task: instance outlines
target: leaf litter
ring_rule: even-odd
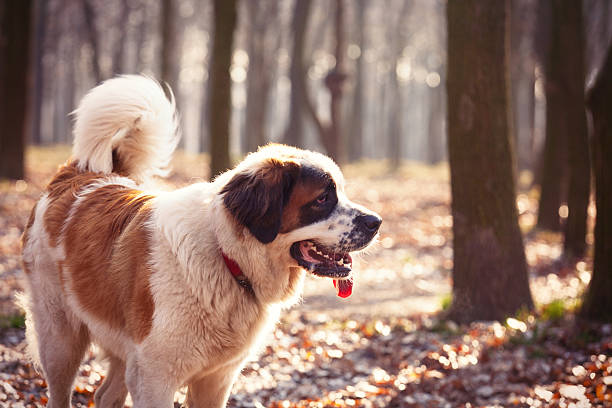
[[[588,324],[577,320],[572,313],[589,281],[592,269],[590,256],[573,264],[559,262],[562,244],[559,234],[532,232],[525,235],[532,293],[538,306],[538,314],[522,313],[503,322],[482,322],[461,326],[441,319],[437,313],[451,289],[452,253],[452,225],[447,169],[443,166],[432,167],[409,165],[390,175],[382,163],[366,162],[346,167],[348,196],[380,213],[384,219],[378,244],[355,261],[356,285],[352,298],[339,300],[327,281],[316,279],[307,280],[303,302],[286,313],[263,349],[245,367],[234,386],[229,407],[492,407],[496,406],[539,407],[571,407],[612,406],[612,326],[608,324]],[[66,148],[31,149],[28,155],[28,179],[0,184],[0,407],[35,407],[47,404],[46,382],[26,358],[22,316],[14,304],[14,294],[23,287],[19,238],[31,209],[57,165],[68,156]],[[87,354],[76,379],[73,405],[79,407],[93,406],[93,393],[105,377],[106,366],[94,346]],[[202,157],[183,155],[167,184],[174,187],[194,181],[194,168],[200,171],[195,177],[206,177]],[[521,227],[526,231],[533,227],[537,202],[529,193],[517,196]],[[176,393],[175,406],[184,402],[185,389]]]

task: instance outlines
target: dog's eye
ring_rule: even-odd
[[[328,200],[328,194],[329,193],[325,192],[316,199],[316,204],[320,205],[325,204]]]

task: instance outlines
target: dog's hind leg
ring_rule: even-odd
[[[128,391],[125,382],[125,363],[120,359],[111,355],[110,360],[109,370],[103,383],[96,392],[94,398],[95,406],[102,408],[123,408]]]
[[[35,325],[39,340],[38,349],[41,365],[48,385],[49,395],[49,401],[48,408],[65,408],[70,407],[73,383],[83,356],[89,345],[89,333],[86,327],[80,323],[78,328],[73,328],[63,311],[58,311],[49,317],[49,322],[34,318]]]
[[[70,407],[70,401],[73,383],[82,358],[90,343],[88,330],[85,325],[69,312],[64,302],[65,297],[59,288],[56,282],[48,279],[49,275],[44,273],[41,268],[34,270],[29,276],[26,294],[22,295],[20,301],[26,311],[26,334],[28,341],[28,351],[36,366],[41,369],[48,384],[49,398],[48,408],[63,408]]]

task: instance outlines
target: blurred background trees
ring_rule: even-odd
[[[504,250],[521,252],[520,234],[516,233],[515,189],[539,196],[538,229],[564,232],[564,259],[580,258],[596,239],[588,231],[586,212],[593,211],[590,174],[594,165],[597,198],[606,187],[604,150],[609,103],[604,61],[612,33],[612,8],[609,0],[505,0],[503,47],[497,31],[495,43],[469,41],[447,32],[453,7],[469,7],[454,0],[236,0],[228,1],[206,0],[0,0],[0,124],[0,176],[23,178],[23,143],[37,145],[71,143],[70,113],[86,91],[99,82],[116,74],[143,73],[170,83],[180,110],[183,137],[179,146],[188,152],[209,154],[212,176],[266,142],[283,142],[328,153],[341,163],[386,159],[389,171],[395,171],[407,160],[438,164],[449,156],[453,178],[453,200],[456,228],[461,226],[458,213],[475,210],[472,200],[478,202],[479,215],[492,222],[500,218],[499,230],[513,242],[504,244]],[[599,72],[599,90],[592,99],[593,124],[587,122],[584,93],[592,87]],[[450,77],[447,68],[451,54],[463,66]],[[523,260],[516,254],[510,268],[523,277]],[[484,1],[471,5],[486,14],[492,6]],[[599,135],[589,152],[589,135],[599,128]],[[465,23],[478,24],[479,16],[466,13]],[[519,303],[530,305],[529,296],[522,288]],[[466,235],[455,244],[466,246],[469,241]],[[495,211],[488,197],[500,201]],[[503,49],[503,54],[493,54],[490,47]]]

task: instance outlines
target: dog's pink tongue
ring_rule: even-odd
[[[337,292],[337,296],[342,297],[340,298],[345,298],[349,297],[352,293],[353,281],[351,276],[350,278],[342,280],[338,280],[334,279],[333,282],[335,288],[336,288]]]

